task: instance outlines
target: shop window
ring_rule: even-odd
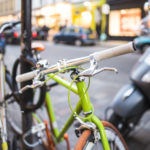
[[[136,30],[140,23],[141,19],[141,9],[139,8],[132,8],[134,9],[129,9],[115,10],[111,11],[109,17],[109,35],[112,36],[136,36]]]

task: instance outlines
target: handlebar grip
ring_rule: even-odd
[[[110,49],[99,52],[96,52],[92,54],[97,61],[110,58],[121,55],[133,52],[135,51],[135,47],[133,42],[130,42],[128,43],[117,47],[111,48]]]
[[[20,83],[26,81],[30,80],[37,76],[38,72],[36,69],[35,71],[33,71],[19,75],[17,75],[16,80],[16,81]]]

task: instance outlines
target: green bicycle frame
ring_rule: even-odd
[[[77,104],[74,110],[77,114],[81,114],[80,113],[82,110],[86,117],[86,120],[83,121],[86,121],[93,122],[97,127],[99,130],[103,146],[104,150],[110,150],[108,141],[106,135],[104,127],[100,120],[93,114],[93,108],[89,97],[87,92],[86,91],[86,86],[84,81],[78,82],[76,82],[76,87],[74,84],[70,89],[70,85],[71,83],[67,81],[56,75],[54,77],[54,74],[50,74],[47,76],[52,77],[50,78],[66,88],[69,89],[74,93],[78,95],[80,99]],[[50,92],[46,92],[46,105],[49,117],[50,124],[52,128],[52,131],[54,135],[56,143],[61,142],[59,141],[63,140],[63,136],[72,124],[74,120],[74,113],[71,114],[69,118],[60,132],[59,131],[57,125],[53,108],[49,93]]]

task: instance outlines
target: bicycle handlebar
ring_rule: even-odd
[[[97,52],[96,52],[91,55],[94,55],[95,59],[98,61],[114,57],[129,53],[133,52],[134,50],[135,52],[135,48],[133,42],[129,42],[129,43],[123,45],[108,49],[108,50]]]
[[[59,64],[59,67],[58,64],[56,64],[52,66],[51,66],[47,69],[40,71],[36,71],[38,70],[33,71],[20,75],[17,76],[16,79],[17,82],[22,82],[33,79],[33,78],[37,76],[38,73],[42,73],[40,74],[45,75],[50,73],[54,73],[62,69],[64,69],[68,67],[77,66],[90,62],[90,57],[92,56],[98,61],[110,58],[117,56],[119,56],[125,54],[130,53],[135,51],[135,47],[133,42],[129,42],[129,43],[106,50],[98,52],[96,52],[86,57],[76,58],[78,59],[73,59],[66,61],[63,63]]]
[[[32,79],[38,75],[38,70],[35,70],[33,71],[19,75],[17,75],[16,80],[16,81],[21,83],[22,82],[27,81]]]

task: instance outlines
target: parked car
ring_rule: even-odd
[[[21,24],[18,24],[16,25],[12,28],[8,30],[4,31],[4,35],[6,39],[6,42],[12,44],[19,44],[21,40]],[[36,39],[37,35],[37,33],[35,29],[33,27],[32,29],[32,38],[33,40]]]
[[[5,53],[5,50],[6,42],[4,34],[0,34],[0,52]]]
[[[66,27],[64,28],[58,33],[53,37],[53,41],[56,43],[62,42],[74,44],[77,46],[86,45],[94,45],[96,41],[96,35],[90,28],[86,29],[80,27],[76,27],[72,26],[70,27]]]

